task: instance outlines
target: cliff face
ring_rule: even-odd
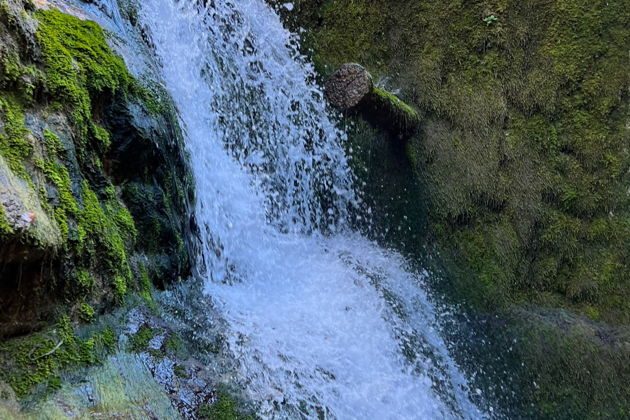
[[[508,355],[513,384],[526,412],[535,417],[557,418],[627,416],[628,342],[630,317],[630,273],[628,257],[630,203],[627,191],[630,162],[628,151],[630,79],[628,49],[630,45],[630,10],[621,2],[573,0],[479,1],[296,1],[288,8],[281,2],[270,1],[295,30],[301,30],[306,53],[311,55],[323,79],[343,63],[358,62],[372,72],[378,85],[396,92],[424,116],[423,132],[408,142],[405,157],[391,152],[383,135],[356,121],[352,143],[357,163],[381,214],[399,215],[388,237],[417,255],[426,254],[426,239],[446,273],[436,285],[456,302],[467,304],[473,314],[501,314],[502,320],[490,334],[498,347],[483,350],[504,353],[514,338],[524,339],[515,354]],[[484,369],[494,370],[493,362],[480,362]],[[529,372],[515,367],[526,362]],[[612,373],[601,366],[614,366]]]
[[[630,159],[625,146],[630,135],[628,131],[628,57],[630,12],[619,2],[530,1],[460,2],[415,1],[391,2],[338,1],[296,2],[292,12],[280,7],[289,22],[307,29],[304,39],[324,77],[345,61],[363,63],[384,86],[400,91],[400,96],[425,113],[424,133],[409,144],[408,155],[416,169],[418,181],[427,185],[433,234],[459,265],[475,273],[473,282],[460,285],[480,308],[523,302],[566,306],[590,317],[616,323],[630,321],[630,284],[625,254],[630,233],[627,224],[629,204],[626,189]]]
[[[109,312],[132,294],[150,302],[152,283],[159,287],[189,274],[189,209],[193,186],[175,115],[167,96],[152,84],[146,86],[131,75],[121,58],[110,49],[104,32],[97,24],[52,10],[36,9],[31,1],[3,0],[0,4],[0,341],[0,380],[9,383],[20,397],[26,394],[36,385],[54,379],[58,368],[94,362],[96,350],[113,340],[111,331],[96,331],[89,337],[77,338],[72,327],[78,323],[90,324],[99,314]],[[4,341],[9,337],[37,332],[25,339]]]

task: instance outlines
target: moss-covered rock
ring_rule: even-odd
[[[358,64],[354,63],[346,63],[328,78],[325,85],[325,92],[330,104],[347,115],[359,115],[376,128],[386,131],[390,137],[403,141],[414,135],[418,130],[421,120],[418,112],[393,94],[375,86],[371,76],[367,70]]]
[[[9,384],[18,397],[24,397],[31,393],[38,387],[44,393],[56,390],[62,384],[59,376],[64,369],[77,368],[95,363],[98,352],[103,350],[107,341],[107,332],[96,332],[88,338],[82,338],[76,335],[68,317],[61,317],[57,324],[43,331],[24,338],[10,340],[0,344],[0,380]]]
[[[524,302],[566,306],[583,314],[616,323],[630,321],[628,270],[624,261],[630,232],[626,223],[629,204],[625,188],[630,159],[624,145],[628,138],[627,119],[628,93],[628,10],[617,2],[557,1],[440,2],[434,1],[373,2],[328,0],[314,3],[297,1],[292,13],[278,7],[296,27],[306,27],[305,41],[322,73],[349,60],[365,65],[390,86],[401,90],[401,97],[428,114],[424,132],[409,146],[409,155],[417,170],[417,178],[428,188],[433,233],[463,275],[456,276],[471,283],[461,287],[482,289],[472,301],[477,308],[489,309]]]
[[[239,409],[238,402],[225,391],[220,391],[216,397],[216,400],[213,404],[204,406],[199,410],[198,415],[200,419],[209,420],[255,420],[252,415],[242,413]]]
[[[630,201],[627,192],[630,158],[626,145],[630,137],[628,129],[630,10],[620,2],[575,0],[477,1],[295,1],[292,12],[282,7],[282,2],[271,1],[294,29],[304,27],[304,45],[323,77],[344,62],[358,62],[372,71],[375,79],[426,115],[422,132],[408,143],[406,152],[416,178],[395,188],[384,188],[406,170],[403,162],[398,170],[381,157],[384,151],[363,140],[379,137],[362,126],[351,135],[354,162],[372,198],[379,221],[384,221],[388,239],[405,243],[405,250],[434,264],[447,273],[433,277],[434,286],[458,303],[464,303],[473,314],[500,313],[504,328],[518,325],[512,338],[531,335],[529,342],[516,356],[508,372],[523,380],[496,393],[521,393],[524,411],[512,415],[549,418],[624,418],[629,398],[625,391],[630,375],[623,367],[627,353],[622,347],[598,343],[597,333],[582,334],[522,313],[507,317],[505,313],[519,307],[563,308],[591,320],[616,325],[630,324],[630,271],[628,263]],[[480,340],[497,341],[497,336],[479,327]],[[614,372],[602,367],[602,376],[591,374],[599,366],[615,366]],[[486,375],[500,384],[498,372]],[[528,328],[520,328],[524,319],[531,321]],[[428,218],[430,229],[425,231],[424,218]],[[591,387],[601,387],[591,398]]]
[[[627,418],[630,414],[630,394],[627,386],[630,375],[630,329],[598,323],[564,310],[554,309],[529,308],[512,310],[499,316],[474,316],[465,328],[462,323],[452,327],[453,340],[459,341],[468,353],[465,364],[473,364],[477,373],[471,385],[484,390],[486,404],[493,407],[508,418],[589,419]]]
[[[151,299],[151,281],[160,286],[187,275],[190,269],[189,244],[185,236],[189,226],[189,203],[192,198],[192,183],[174,109],[164,94],[151,86],[144,86],[130,74],[121,58],[110,49],[105,32],[95,23],[62,13],[54,9],[42,10],[18,0],[3,0],[0,6],[0,210],[0,339],[28,333],[23,345],[13,340],[0,350],[0,376],[22,397],[43,383],[53,386],[57,371],[93,361],[90,355],[56,360],[74,348],[90,344],[91,337],[75,341],[57,336],[60,329],[50,326],[63,321],[68,335],[78,323],[90,324],[100,315],[121,304],[131,294],[141,295],[148,303]],[[42,354],[35,364],[26,357],[39,349]],[[29,369],[42,375],[30,378]]]
[[[58,390],[43,400],[35,402],[27,409],[21,409],[14,399],[4,401],[0,398],[0,418],[16,420],[68,419],[109,418],[140,418],[177,419],[182,418],[172,405],[168,394],[155,380],[139,358],[135,354],[117,353],[100,364],[85,369],[84,376],[79,383],[70,382],[61,384]]]

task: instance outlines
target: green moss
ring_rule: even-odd
[[[91,126],[92,130],[92,135],[96,142],[96,146],[100,151],[105,152],[108,150],[111,144],[110,135],[108,131],[99,125],[94,124]]]
[[[367,65],[369,69],[381,75],[385,67],[385,61],[388,57],[387,49],[382,41],[388,28],[387,15],[383,13],[382,1],[353,0],[349,1],[334,0],[325,2],[320,11],[321,19],[326,22],[344,22],[343,25],[322,25],[315,34],[313,43],[316,51],[316,63],[323,69],[326,64],[336,68],[347,62],[355,62]]]
[[[99,348],[103,350],[106,353],[113,353],[116,349],[117,339],[115,334],[113,330],[109,329],[105,329],[95,336],[95,341]]]
[[[114,277],[112,283],[114,292],[117,299],[121,301],[127,293],[128,289],[127,283],[127,279],[122,276],[118,275]]]
[[[5,0],[0,3],[0,19],[7,24],[8,27],[12,29],[18,28],[19,21],[18,20],[18,16],[13,12],[9,6],[9,3]]]
[[[128,350],[134,352],[138,352],[145,351],[148,347],[149,342],[154,338],[158,331],[143,324],[137,332],[137,333],[130,337],[128,345]]]
[[[4,206],[0,203],[0,238],[10,235],[13,233],[13,229],[9,223],[5,212]]]
[[[83,269],[79,269],[75,271],[76,283],[80,286],[82,290],[87,291],[91,290],[95,283],[94,277],[90,274],[88,270]]]
[[[92,323],[94,320],[95,315],[95,311],[90,305],[86,303],[82,303],[79,307],[78,311],[79,313],[79,318],[83,321],[87,323]]]
[[[110,132],[94,121],[96,107],[118,95],[137,94],[142,90],[128,72],[121,58],[114,54],[108,46],[102,29],[94,22],[81,20],[53,9],[36,11],[34,15],[39,22],[36,39],[41,47],[45,82],[45,92],[51,104],[50,109],[71,116],[80,172],[103,172],[101,158],[111,145]],[[74,182],[80,182],[80,191],[73,187],[65,149],[56,133],[45,128],[43,135],[46,152],[43,158],[33,162],[58,193],[45,203],[53,215],[65,238],[65,249],[77,268],[73,279],[78,288],[69,285],[70,296],[87,298],[97,291],[93,289],[96,279],[103,281],[118,302],[126,295],[132,282],[132,273],[127,257],[135,243],[137,232],[132,216],[127,209],[118,199],[112,186],[106,187],[101,200],[87,181],[80,178]],[[13,168],[17,168],[29,156],[14,144],[27,133],[14,121],[7,132],[10,136],[0,137],[0,147],[10,139]],[[38,70],[20,63],[19,57],[10,56],[10,65],[3,66],[7,87],[28,72],[40,77]],[[12,101],[6,113],[12,121],[24,120],[17,101]]]
[[[7,0],[2,0],[0,3],[0,16],[3,20],[7,19],[10,15],[9,6]]]
[[[374,87],[373,91],[370,98],[368,113],[372,114],[369,118],[372,120],[377,121],[380,126],[393,128],[395,134],[407,138],[415,133],[420,123],[420,116],[418,112],[395,95],[380,88]],[[374,109],[378,115],[375,115]]]
[[[9,341],[0,345],[0,351],[2,355],[0,367],[0,377],[12,387],[18,396],[22,397],[31,392],[34,387],[42,384],[54,389],[58,383],[58,375],[64,368],[83,366],[91,364],[95,361],[94,355],[95,343],[93,339],[84,340],[76,336],[67,317],[62,317],[55,327],[49,330],[32,335],[27,338]]]
[[[74,370],[98,363],[107,355],[115,350],[116,340],[113,330],[109,329],[92,332],[88,338],[81,337],[75,333],[67,316],[62,316],[54,326],[43,331],[32,334],[27,337],[7,340],[0,344],[0,379],[10,385],[18,397],[22,398],[35,392],[47,393],[58,389],[61,383],[60,377],[67,371]]]
[[[116,189],[112,186],[110,185],[105,188],[105,193],[107,197],[109,200],[113,200],[116,199],[117,195],[116,194]]]
[[[630,320],[630,268],[628,261],[630,206],[627,191],[630,157],[627,146],[630,136],[627,126],[630,79],[628,57],[630,10],[620,2],[576,0],[548,1],[541,0],[457,1],[419,0],[365,2],[328,0],[316,2],[296,1],[292,19],[299,15],[296,27],[305,26],[308,47],[314,47],[313,56],[322,75],[342,63],[358,61],[401,91],[401,97],[427,115],[421,136],[413,139],[407,148],[418,185],[425,187],[425,195],[400,194],[374,198],[377,203],[412,201],[418,209],[427,201],[431,230],[427,236],[412,231],[402,239],[415,245],[416,256],[425,257],[425,237],[435,240],[440,260],[450,271],[437,286],[457,303],[469,303],[474,312],[495,312],[510,307],[528,305],[560,307],[612,324],[627,324]],[[531,380],[516,388],[531,405],[547,408],[533,418],[620,418],[628,415],[618,408],[628,402],[614,391],[626,388],[627,376],[610,373],[611,383],[590,381],[592,371],[623,353],[591,346],[567,345],[572,339],[556,329],[557,342],[552,345],[537,339],[540,349],[529,366],[535,374],[549,373],[544,391],[535,392]],[[376,182],[387,183],[397,178],[396,170]],[[614,388],[607,403],[603,394]],[[596,399],[588,389],[598,390]],[[551,358],[557,366],[546,366]],[[396,229],[397,221],[386,227]],[[570,356],[580,356],[568,364]]]
[[[0,72],[0,86],[4,87],[11,84],[16,83],[21,75],[21,69],[20,60],[19,56],[15,53],[10,53],[3,57],[0,61],[2,65],[2,69]]]
[[[23,2],[3,3],[0,9],[0,38],[3,42],[0,54],[0,153],[12,171],[26,179],[41,201],[42,207],[56,222],[63,235],[59,252],[46,254],[39,296],[45,296],[45,310],[63,310],[71,319],[92,323],[97,315],[92,305],[105,312],[124,301],[127,294],[136,293],[153,306],[150,274],[159,270],[139,270],[135,280],[130,261],[138,236],[135,220],[120,197],[105,166],[112,139],[107,111],[112,103],[117,105],[141,101],[152,116],[169,117],[172,107],[164,90],[156,85],[142,85],[131,77],[122,60],[108,48],[105,32],[95,23],[78,19],[55,10],[20,11]],[[62,337],[59,328],[50,328],[20,340],[0,344],[0,381],[10,381],[23,397],[46,386],[52,389],[59,386],[59,372],[79,367],[101,356],[101,348],[114,349],[116,342],[113,332],[94,333],[89,339]],[[14,233],[6,217],[4,207],[0,206],[0,239]],[[94,346],[91,357],[88,353],[65,360],[65,353],[82,346]],[[32,359],[52,349],[63,340],[61,346],[40,359]],[[36,28],[36,40],[24,28]],[[97,327],[84,325],[84,329],[92,331]],[[160,209],[170,204],[156,202]],[[182,244],[173,238],[173,248]],[[32,134],[24,125],[32,124]],[[60,308],[61,303],[67,304],[70,309]],[[160,182],[149,178],[148,184]],[[167,208],[167,213],[174,214],[175,210]]]
[[[64,237],[68,237],[70,230],[68,224],[68,219],[76,217],[79,211],[78,205],[72,191],[70,177],[67,168],[53,160],[43,161],[39,159],[35,161],[36,166],[45,174],[47,180],[53,184],[56,188],[59,196],[55,207],[54,214],[55,219]],[[49,142],[52,139],[49,135]]]
[[[43,134],[45,143],[48,150],[53,156],[58,156],[64,152],[64,148],[58,136],[53,132],[48,129],[45,129]]]
[[[395,104],[394,106],[403,110],[405,115],[406,113],[410,119],[419,119],[417,111],[407,104],[401,100],[395,95],[379,88],[375,88],[374,93],[385,101]]]
[[[112,218],[122,237],[126,240],[132,242],[136,240],[137,236],[137,232],[133,218],[128,209],[119,202],[115,200],[110,200],[106,205],[107,214]]]
[[[24,161],[29,158],[32,152],[32,144],[25,138],[29,131],[24,124],[24,112],[22,107],[16,99],[10,96],[0,96],[0,120],[3,124],[0,127],[0,153],[5,159],[11,170],[18,175],[24,177],[28,177],[26,170],[24,166]]]
[[[153,307],[155,304],[152,295],[151,291],[152,289],[152,285],[148,273],[147,268],[143,265],[140,269],[140,274],[139,295],[149,306]]]
[[[111,52],[102,29],[95,22],[82,20],[50,8],[50,10],[38,10],[35,16],[40,22],[37,34],[38,40],[42,48],[46,75],[46,85],[54,99],[71,106],[74,111],[74,121],[85,138],[90,127],[92,99],[99,95],[106,94],[114,95],[119,90],[126,90],[131,80],[130,76],[121,58]]]
[[[543,325],[531,325],[525,333],[521,351],[531,374],[530,380],[537,384],[532,397],[537,402],[531,412],[532,417],[567,419],[579,417],[590,418],[605,418],[611,415],[616,418],[624,418],[630,415],[629,407],[630,395],[624,387],[611,387],[611,384],[625,384],[629,375],[630,353],[617,343],[606,343],[594,335],[593,327],[588,325],[571,325],[568,332],[559,333],[557,326]],[[588,394],[588,399],[583,398]]]
[[[102,205],[95,193],[91,190],[87,182],[83,182],[82,195],[83,207],[79,217],[79,246],[83,253],[95,264],[98,260],[107,273],[107,277],[111,278],[111,285],[117,299],[122,299],[128,291],[128,285],[132,279],[132,274],[127,255],[128,249],[132,246],[136,233],[132,218],[124,207],[115,200]],[[102,249],[103,254],[96,254]]]
[[[465,282],[458,287],[458,293],[467,298],[471,302],[483,308],[489,308],[496,307],[497,303],[505,304],[511,291],[512,284],[504,265],[500,265],[500,259],[496,254],[491,241],[492,237],[490,232],[486,232],[479,230],[468,230],[459,232],[455,238],[468,265],[476,275],[479,282],[472,287]],[[462,273],[457,277],[466,275]],[[507,233],[501,232],[502,236]]]
[[[43,74],[36,66],[23,64],[19,55],[9,47],[9,53],[0,53],[0,89],[9,92],[22,103],[27,105],[32,103],[35,91],[41,86],[43,79]]]
[[[168,114],[173,112],[170,96],[163,86],[151,80],[144,80],[142,83],[135,79],[133,79],[130,85],[129,90],[131,94],[141,100],[146,107],[150,115],[157,116]]]
[[[208,405],[202,406],[199,410],[199,417],[203,419],[212,420],[253,420],[255,417],[241,413],[238,408],[237,401],[224,391],[219,391],[216,401],[213,405]]]
[[[614,327],[594,322],[561,309],[519,309],[501,313],[500,319],[494,315],[483,318],[484,327],[477,326],[466,339],[475,358],[468,357],[466,363],[471,363],[484,374],[472,380],[471,387],[479,387],[495,409],[507,418],[521,418],[566,420],[580,418],[588,419],[627,418],[630,405],[630,395],[627,391],[630,375],[630,348],[624,344],[630,337],[630,329]],[[507,386],[510,392],[500,391]]]
[[[390,82],[402,88],[403,97],[429,114],[424,138],[409,146],[420,182],[428,186],[432,225],[445,227],[434,232],[457,265],[473,271],[466,290],[482,287],[481,295],[498,296],[497,306],[525,300],[540,302],[551,292],[563,305],[586,314],[596,308],[602,319],[621,324],[630,318],[627,302],[630,292],[626,250],[630,235],[626,221],[630,212],[626,189],[630,159],[626,126],[629,81],[627,66],[630,12],[618,3],[571,0],[552,3],[536,0],[461,3],[441,3],[435,0],[392,2],[329,1],[322,5],[297,2],[297,10],[305,16],[316,59],[333,66],[357,60],[378,73],[391,76]],[[590,228],[596,220],[609,217],[610,224],[597,224],[597,240]],[[506,240],[510,245],[509,253],[503,252]]]

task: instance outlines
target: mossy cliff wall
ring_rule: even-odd
[[[110,50],[105,34],[98,25],[54,10],[37,10],[30,0],[1,0],[0,5],[0,363],[0,381],[8,382],[20,396],[26,395],[35,384],[53,380],[59,368],[92,362],[95,348],[104,339],[100,331],[85,340],[72,336],[73,325],[92,322],[97,315],[110,311],[132,293],[150,300],[151,283],[161,286],[189,274],[190,260],[187,242],[192,183],[174,111],[165,94],[141,85],[128,71],[122,59]],[[3,341],[8,337],[41,331],[22,340]]]
[[[436,1],[296,0],[289,9],[282,2],[270,1],[295,31],[303,28],[303,45],[324,79],[342,63],[357,62],[369,69],[380,84],[417,108],[424,118],[423,132],[409,142],[401,167],[390,173],[393,180],[405,179],[403,165],[411,165],[415,186],[402,189],[369,187],[368,191],[392,196],[375,198],[376,203],[389,203],[386,210],[376,207],[376,213],[400,214],[392,228],[398,231],[393,239],[405,242],[408,250],[426,255],[426,240],[438,250],[436,257],[446,268],[445,282],[436,284],[457,302],[467,304],[474,314],[516,312],[505,319],[513,336],[525,339],[514,363],[531,365],[531,372],[520,371],[519,393],[533,418],[626,418],[630,406],[627,326],[630,322],[630,217],[629,186],[630,10],[625,1],[555,0]],[[356,163],[370,183],[387,184],[387,169],[380,158],[369,154],[389,152],[373,146],[383,134],[370,132],[359,122],[352,140]],[[585,318],[516,310],[515,307],[563,308],[592,320],[601,330],[596,334],[568,334]],[[543,333],[524,334],[523,322],[530,328],[545,324]],[[596,369],[607,364],[616,374],[607,378],[607,369]],[[362,141],[367,152],[355,153]]]
[[[306,28],[305,46],[313,49],[314,61],[324,76],[344,62],[361,62],[388,86],[401,91],[401,96],[425,113],[425,131],[409,147],[408,154],[417,170],[418,180],[428,186],[433,233],[453,257],[477,275],[471,284],[463,284],[481,307],[492,308],[499,304],[530,302],[567,306],[593,318],[620,323],[630,321],[630,282],[626,251],[630,239],[627,189],[630,160],[626,146],[630,137],[628,125],[630,12],[623,2],[573,0],[481,1],[469,2],[407,1],[397,2],[352,0],[348,2],[334,1],[296,2],[292,13],[280,7],[289,21]]]

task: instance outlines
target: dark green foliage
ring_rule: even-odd
[[[95,311],[90,305],[86,303],[82,303],[79,307],[79,318],[84,322],[88,323],[92,323],[94,320],[95,315]]]
[[[51,155],[52,159],[47,161],[37,160],[35,162],[36,167],[44,174],[46,178],[57,190],[59,197],[58,205],[54,211],[54,216],[63,236],[67,237],[69,233],[68,218],[73,218],[77,216],[79,211],[78,205],[72,191],[70,178],[68,170],[64,165],[57,163],[54,152]]]
[[[116,299],[122,300],[127,291],[127,287],[132,278],[132,274],[127,255],[128,249],[135,239],[136,232],[133,220],[126,208],[114,200],[109,201],[102,205],[95,193],[91,190],[87,182],[83,182],[82,190],[83,208],[79,217],[78,234],[78,250],[81,255],[94,266],[101,268],[111,280]]]
[[[393,94],[377,87],[373,87],[372,92],[365,98],[361,102],[357,107],[364,119],[371,122],[375,126],[389,133],[390,137],[394,138],[401,141],[405,141],[418,132],[420,121],[420,117],[418,112]]]
[[[387,132],[373,129],[370,124],[361,120],[353,121],[345,120],[350,123],[346,130],[349,135],[348,147],[352,150],[351,163],[355,172],[364,184],[360,187],[371,210],[370,223],[385,228],[376,230],[368,228],[364,230],[370,235],[376,235],[375,239],[384,240],[388,245],[417,256],[419,240],[427,235],[426,203],[419,198],[425,195],[421,184],[416,182],[413,169],[406,158],[403,144],[392,140]],[[363,226],[365,219],[355,222],[359,227]]]
[[[131,272],[127,255],[135,243],[136,231],[133,219],[125,207],[114,194],[103,200],[92,191],[98,188],[82,177],[77,178],[77,170],[82,170],[84,174],[102,173],[101,161],[111,142],[108,131],[94,122],[94,107],[128,88],[132,80],[121,59],[110,50],[100,27],[93,22],[81,20],[52,9],[47,11],[40,10],[34,14],[40,23],[35,37],[41,48],[43,64],[39,70],[36,64],[25,64],[34,58],[21,57],[22,47],[19,40],[7,44],[7,50],[12,52],[1,55],[0,77],[0,153],[8,163],[11,170],[26,179],[34,189],[38,171],[49,184],[48,191],[55,191],[52,195],[44,189],[42,206],[50,212],[62,234],[66,268],[77,271],[64,282],[68,293],[89,300],[92,296],[95,277],[110,286],[115,298],[122,299],[131,280]],[[28,138],[29,131],[24,125],[25,113],[29,109],[35,84],[41,85],[49,101],[61,105],[49,108],[54,114],[60,108],[73,121],[72,134],[78,153],[78,169],[74,154],[68,154],[58,135],[52,127],[45,128],[42,133],[34,133]],[[31,19],[25,12],[19,18],[7,4],[4,14],[10,14],[14,22],[13,27],[18,27],[21,19]],[[41,142],[43,153],[32,159],[33,146],[32,140]],[[33,87],[25,90],[25,84],[30,82]],[[7,32],[5,36],[14,36],[14,32]],[[85,318],[85,310],[78,315]]]
[[[106,353],[111,353],[116,349],[117,339],[113,330],[109,329],[105,329],[99,333],[95,339],[98,348],[102,349]]]
[[[496,408],[501,407],[506,418],[549,419],[563,420],[578,419],[626,419],[630,414],[630,390],[628,386],[630,374],[630,349],[626,344],[630,338],[630,330],[606,325],[581,318],[565,310],[549,309],[519,309],[506,313],[502,313],[500,318],[484,316],[476,317],[467,331],[460,328],[462,324],[450,326],[454,341],[458,341],[470,351],[465,364],[472,363],[477,372],[484,372],[474,379],[473,386],[484,390],[486,402]],[[515,393],[505,392],[506,386]]]
[[[27,65],[23,63],[20,56],[15,49],[10,48],[10,43],[4,51],[0,50],[0,89],[12,92],[16,99],[21,103],[30,105],[33,102],[35,91],[42,88],[44,76],[40,69],[33,65]]]
[[[13,229],[7,220],[6,215],[4,208],[0,205],[0,239],[13,233]]]
[[[543,321],[529,327],[524,333],[523,349],[519,349],[534,387],[532,399],[537,402],[536,409],[532,410],[532,417],[539,417],[559,419],[590,418],[594,419],[611,417],[624,418],[630,417],[630,388],[626,379],[630,376],[630,352],[612,329],[597,330],[586,323],[571,326],[568,331],[559,332],[557,325],[545,325]],[[602,332],[612,334],[608,337],[604,336],[598,337]]]

